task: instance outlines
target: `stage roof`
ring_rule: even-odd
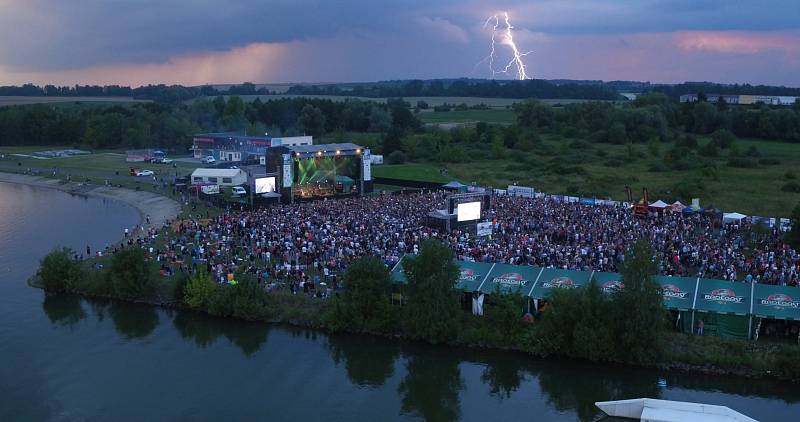
[[[309,145],[300,145],[294,146],[284,145],[280,146],[292,152],[301,153],[315,153],[324,151],[325,152],[333,152],[337,150],[344,152],[349,151],[354,151],[360,149],[364,149],[360,146],[352,143],[335,143],[331,144]]]

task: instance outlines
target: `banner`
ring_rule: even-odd
[[[509,185],[506,192],[510,195],[530,198],[534,198],[535,190],[531,187],[526,187],[513,185]]]
[[[536,280],[541,272],[540,268],[529,266],[519,266],[508,264],[497,263],[495,264],[486,280],[480,287],[480,291],[484,293],[491,294],[498,290],[506,292],[514,292],[522,296],[527,296]]]
[[[364,149],[362,160],[363,170],[363,181],[371,181],[371,154],[369,149]]]
[[[664,306],[669,309],[682,310],[692,310],[695,293],[695,288],[697,281],[697,277],[680,277],[656,276],[655,281],[661,285]]]
[[[696,307],[697,311],[710,311],[718,313],[729,313],[741,315],[747,315],[750,311],[750,284],[732,282],[723,280],[717,280],[700,278],[697,294]]]
[[[290,154],[283,154],[283,156],[282,186],[285,188],[288,188],[292,186],[292,162]]]
[[[757,284],[754,286],[753,305],[753,314],[757,316],[769,318],[800,320],[800,288],[792,287]]]
[[[538,281],[530,294],[533,297],[538,299],[547,298],[553,289],[566,288],[576,288],[588,284],[592,273],[586,272],[553,268],[547,268],[542,271]]]
[[[493,226],[491,222],[483,222],[481,223],[477,223],[477,236],[482,237],[491,235],[493,231]]]

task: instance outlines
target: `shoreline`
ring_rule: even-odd
[[[114,200],[135,208],[139,214],[139,225],[146,228],[153,227],[159,227],[169,220],[174,220],[181,213],[181,207],[179,203],[172,199],[159,194],[147,191],[137,191],[119,187],[69,182],[65,183],[60,180],[37,176],[0,172],[0,182],[24,185],[58,190],[70,194]],[[146,223],[146,215],[150,216],[150,224]]]

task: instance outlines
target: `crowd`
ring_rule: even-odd
[[[183,219],[161,229],[137,230],[125,239],[128,244],[141,246],[168,271],[203,265],[223,283],[228,274],[245,269],[259,279],[307,291],[314,288],[315,281],[335,288],[337,277],[353,259],[364,255],[379,256],[391,267],[406,253],[415,253],[426,238],[438,238],[450,246],[458,259],[581,270],[614,272],[625,259],[624,249],[637,238],[646,237],[656,250],[658,270],[661,274],[711,278],[793,286],[800,282],[800,254],[783,242],[783,234],[777,229],[756,230],[747,222],[723,224],[718,215],[669,213],[654,214],[646,218],[634,217],[630,210],[617,206],[564,203],[545,198],[535,199],[502,195],[493,197],[491,207],[484,211],[486,218],[497,222],[492,236],[480,238],[458,229],[449,232],[425,224],[428,212],[446,207],[445,192],[427,192],[404,195],[386,195],[318,201],[232,212],[213,218]]]

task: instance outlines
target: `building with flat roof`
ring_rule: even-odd
[[[292,146],[297,145],[313,145],[313,138],[309,136],[281,137],[251,136],[234,133],[206,133],[194,135],[192,148],[194,157],[200,159],[210,156],[221,162],[236,162],[254,159],[264,156],[268,148],[286,145]]]

